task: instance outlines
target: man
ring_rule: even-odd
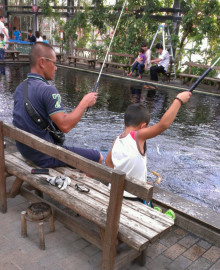
[[[36,37],[31,33],[33,33],[32,30],[28,30],[28,41],[32,43],[35,43],[36,41]]]
[[[169,64],[170,60],[169,54],[168,51],[164,50],[162,44],[158,43],[157,43],[155,47],[156,48],[156,52],[159,53],[159,57],[155,59],[151,60],[151,64],[157,64],[150,68],[150,72],[151,80],[156,81],[158,81],[158,73],[165,73],[168,69]]]
[[[8,41],[9,39],[9,37],[6,30],[5,29],[4,20],[6,19],[2,16],[0,16],[0,34],[4,34],[4,35],[7,39]]]
[[[32,48],[29,56],[30,60],[31,73],[28,74],[28,98],[37,112],[41,115],[41,117],[52,125],[56,125],[61,132],[68,133],[78,123],[86,109],[96,103],[97,93],[92,92],[85,95],[76,108],[70,113],[65,113],[61,102],[61,98],[56,87],[50,85],[47,80],[52,80],[57,69],[56,64],[56,55],[53,49],[49,44],[43,43],[35,43]],[[24,85],[22,82],[16,89],[14,97],[13,123],[16,127],[38,136],[52,143],[55,143],[54,139],[49,131],[42,128],[34,122],[27,112],[24,105],[24,95],[23,91]],[[41,167],[51,167],[66,166],[66,164],[58,160],[31,148],[23,144],[17,142],[17,148],[24,157],[33,161],[37,165]],[[64,148],[69,150],[94,161],[102,163],[103,157],[99,152],[91,149],[85,149],[74,147],[63,146]]]

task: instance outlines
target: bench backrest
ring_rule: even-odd
[[[211,67],[208,65],[200,64],[193,62],[186,62],[183,64],[189,67],[189,75],[190,73],[191,75],[192,67],[196,67],[204,69],[207,69]],[[220,70],[220,67],[218,66],[214,66],[212,69],[216,70]]]
[[[36,136],[17,128],[10,124],[0,122],[0,139],[5,136],[20,142],[29,146],[39,151],[57,159],[62,161],[67,164],[80,170],[84,172],[94,176],[94,178],[104,183],[109,183],[113,184],[114,180],[112,179],[124,179],[124,189],[129,192],[145,200],[151,200],[153,192],[153,187],[145,183],[140,183],[140,181],[126,177],[124,173],[114,170],[103,165],[89,160],[83,157],[61,147],[48,142]]]
[[[75,56],[86,58],[89,58],[96,59],[96,57],[97,51],[93,49],[89,49],[85,48],[74,47],[73,50],[74,57]]]
[[[107,58],[107,62],[112,62],[123,63],[127,64],[128,63],[131,65],[135,57],[134,55],[126,54],[125,52],[125,54],[113,52],[109,52]],[[106,51],[104,51],[102,57],[104,60],[106,53]]]

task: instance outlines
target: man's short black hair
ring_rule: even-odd
[[[147,43],[143,42],[141,45],[141,47],[147,47],[148,49],[148,47]]]
[[[140,52],[143,54],[144,53],[144,49],[140,48],[139,51]]]
[[[28,31],[29,33],[33,33],[33,32],[30,28]]]
[[[40,57],[44,57],[49,58],[51,57],[52,52],[54,52],[54,50],[51,45],[50,45],[46,43],[40,42],[36,42],[32,47],[29,55],[30,65],[32,67],[36,65],[37,61]]]
[[[143,105],[139,103],[137,104],[133,104],[129,105],[125,113],[124,118],[124,122],[126,127],[132,126],[135,127],[142,123],[144,123],[148,124],[150,120],[150,115],[146,107]]]
[[[163,45],[161,43],[157,43],[155,47],[155,49],[163,49]]]

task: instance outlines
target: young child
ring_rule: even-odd
[[[15,41],[16,40],[21,40],[21,32],[15,27],[13,27],[13,31],[12,35]]]
[[[134,68],[138,68],[139,73],[139,77],[137,78],[141,79],[142,77],[142,73],[145,66],[146,57],[144,53],[144,50],[141,48],[140,48],[138,57],[135,60],[132,65],[132,70],[129,74],[128,72],[128,76],[131,76],[133,72],[136,69]]]
[[[43,35],[43,42],[49,44],[48,39],[47,41],[46,35]]]
[[[5,47],[4,34],[0,34],[0,60],[4,60],[5,51]]]
[[[105,161],[106,165],[110,167],[121,171],[127,174],[127,176],[135,178],[143,182],[146,182],[147,176],[147,169],[146,165],[147,160],[146,155],[146,140],[154,137],[160,134],[170,126],[174,120],[181,106],[190,100],[191,92],[186,91],[177,95],[169,109],[167,110],[158,123],[152,126],[148,126],[150,120],[150,116],[148,110],[141,104],[133,104],[128,107],[125,113],[124,120],[125,126],[125,130],[121,135],[117,137],[110,152],[108,153]],[[128,192],[124,192],[124,198],[138,198]]]

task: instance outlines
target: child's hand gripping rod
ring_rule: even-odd
[[[219,57],[210,68],[207,69],[201,76],[191,87],[191,88],[187,91],[192,92],[196,87],[204,78],[211,70],[217,63],[220,59],[220,57]]]
[[[92,91],[92,92],[96,92],[98,87],[98,85],[102,72],[110,50],[115,34],[121,18],[123,12],[126,4],[127,2],[127,0],[125,0],[123,6],[119,17],[115,28],[114,31],[113,35],[111,39],[110,43],[105,56],[102,66],[100,70],[98,78]],[[87,113],[89,108],[88,107],[86,112]],[[86,114],[85,116],[87,116]]]

